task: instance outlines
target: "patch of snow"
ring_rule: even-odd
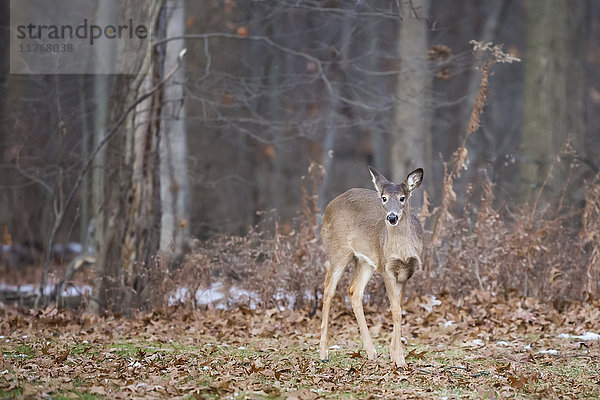
[[[431,312],[433,309],[433,307],[437,306],[442,304],[440,300],[439,301],[435,295],[430,295],[429,298],[429,300],[427,304],[424,303],[418,304],[428,312]]]
[[[341,346],[337,345],[333,345],[328,348],[331,350],[337,350],[341,348]]]
[[[69,242],[68,244],[67,242],[67,247],[68,251],[75,253],[79,253],[78,254],[82,252],[83,248],[82,244],[77,242]]]
[[[600,340],[600,334],[595,333],[591,332],[584,332],[584,334],[582,335],[572,335],[564,333],[563,334],[559,334],[558,337],[562,339],[566,339],[571,338],[585,341]]]
[[[501,346],[505,347],[510,345],[509,344],[507,341],[497,341],[496,344],[497,346]]]
[[[257,293],[248,291],[243,289],[239,289],[237,286],[232,286],[228,292],[230,300],[231,299],[238,299],[244,300],[245,299],[249,300],[249,306],[251,309],[255,309],[260,300],[260,296]],[[234,300],[234,304],[236,301]]]
[[[538,351],[538,354],[543,354],[558,355],[559,352],[557,350],[551,349],[547,349],[549,350],[542,350]]]
[[[168,301],[169,306],[172,306],[179,303],[179,304],[184,303],[184,301],[188,291],[187,288],[183,287],[178,287],[175,291],[175,293],[171,294]]]
[[[279,307],[280,311],[284,311],[286,308],[293,309],[296,302],[296,297],[295,295],[291,293],[287,293],[282,291],[278,291],[273,296],[274,300],[276,300],[279,305]]]
[[[260,296],[256,293],[232,286],[228,289],[225,288],[222,282],[216,282],[207,288],[198,289],[195,294],[195,300],[197,305],[213,305],[218,309],[226,309],[238,304],[247,304],[251,309],[255,309],[260,300]],[[189,298],[189,291],[187,287],[180,287],[170,294],[168,302],[169,305],[182,304]],[[293,306],[296,297],[294,297],[290,306]]]
[[[455,321],[453,320],[448,320],[450,321],[446,321],[444,324],[444,327],[447,328],[451,326]]]
[[[591,332],[584,332],[584,334],[582,335],[578,335],[573,337],[580,340],[588,341],[586,340],[600,340],[600,334],[595,333]]]
[[[67,297],[83,295],[88,295],[92,293],[92,287],[89,285],[83,285],[81,286],[70,286],[63,290],[61,294],[62,297]]]
[[[18,285],[20,286],[12,285],[8,285],[4,283],[0,283],[0,290],[7,291],[15,291],[25,293],[29,293],[34,291],[34,286],[32,285]]]
[[[8,285],[0,282],[0,290],[15,291],[24,294],[38,294],[39,286],[31,284],[18,285]],[[80,286],[72,285],[62,291],[61,296],[66,297],[77,296],[87,294],[91,294],[93,288],[89,285],[84,285]],[[44,294],[49,295],[53,293],[56,289],[56,285],[52,284],[45,285]]]
[[[483,340],[479,339],[474,339],[474,340],[467,342],[463,343],[463,347],[473,347],[478,346],[476,347],[483,346],[485,344]]]
[[[195,298],[197,303],[204,305],[217,302],[217,301],[222,300],[225,296],[223,292],[223,284],[220,282],[212,284],[210,288],[204,289],[199,289],[196,291]],[[187,288],[183,288],[186,294],[187,292]],[[182,289],[181,287],[177,290]]]
[[[530,344],[526,344],[528,345],[524,346],[524,350],[531,350],[531,346]]]

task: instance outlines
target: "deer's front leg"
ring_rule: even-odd
[[[396,363],[397,367],[405,369],[407,365],[405,361],[401,339],[402,308],[402,304],[406,280],[398,281],[397,277],[393,270],[386,269],[383,275],[387,293],[391,306],[393,324],[392,341],[391,339],[390,353],[392,361]]]

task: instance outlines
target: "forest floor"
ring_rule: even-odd
[[[0,308],[0,398],[175,398],[288,399],[351,398],[600,398],[600,304],[563,304],[559,313],[554,306],[530,299],[516,298],[504,301],[486,292],[478,292],[458,302],[449,298],[420,297],[407,302],[403,328],[408,370],[399,370],[392,365],[388,353],[391,325],[389,311],[367,307],[366,314],[380,354],[374,362],[366,359],[352,312],[339,299],[332,317],[331,360],[323,364],[318,357],[320,314],[310,318],[307,311],[253,310],[242,308],[226,311],[173,309],[168,312],[142,314],[131,317],[81,315],[51,308],[37,311]]]

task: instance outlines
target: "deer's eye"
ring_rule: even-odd
[[[387,202],[387,197],[386,196],[382,196],[381,199],[383,203]]]
[[[400,202],[404,202],[405,200],[405,196],[402,196],[399,198]]]

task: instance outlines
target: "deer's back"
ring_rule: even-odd
[[[323,244],[328,254],[344,253],[349,250],[362,253],[371,259],[379,258],[379,254],[375,254],[373,250],[380,247],[381,234],[385,228],[385,212],[380,205],[381,201],[376,191],[359,188],[355,188],[347,191],[332,200],[326,207],[323,218],[322,232]]]

